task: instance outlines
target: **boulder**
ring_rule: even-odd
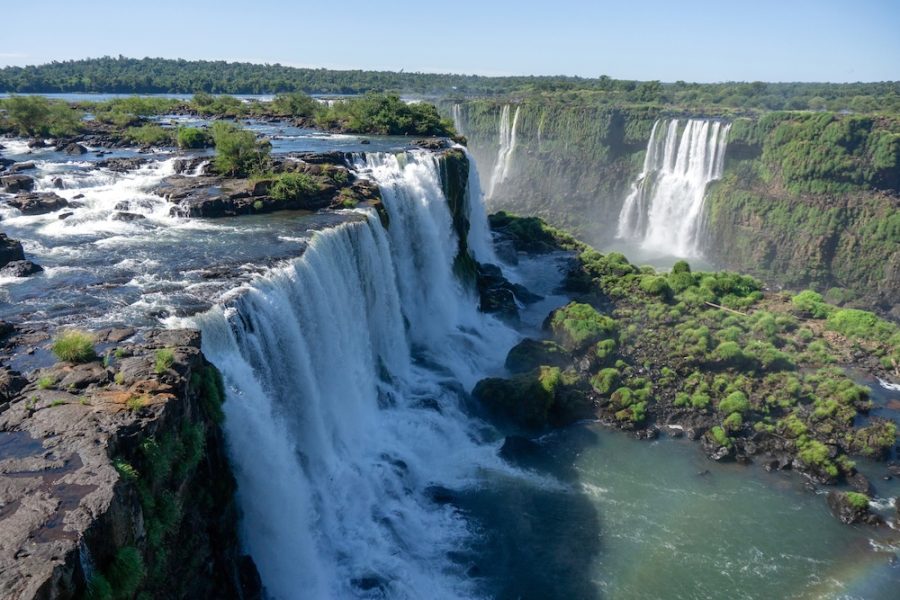
[[[12,261],[24,261],[24,250],[20,241],[9,238],[5,233],[0,233],[0,268],[4,267]]]
[[[18,194],[15,198],[8,200],[9,205],[19,210],[25,215],[40,215],[59,210],[68,206],[68,202],[63,198],[52,192],[35,192],[33,193]]]
[[[7,367],[3,367],[0,371],[0,402],[8,402],[15,398],[28,383],[26,379],[19,373]]]
[[[505,366],[511,373],[521,373],[529,371],[543,365],[563,367],[571,360],[571,355],[563,348],[554,342],[546,340],[542,341],[527,338],[510,350],[506,359]]]
[[[16,174],[12,175],[0,176],[0,189],[8,193],[15,193],[31,191],[34,187],[34,181],[32,177],[25,175]]]
[[[52,180],[53,187],[56,189],[63,189],[64,185],[62,178],[58,177]]]
[[[26,170],[32,170],[36,168],[35,162],[31,161],[26,162],[16,163],[10,166],[8,170],[10,174],[14,174],[19,173]]]
[[[881,519],[870,511],[868,496],[855,492],[848,492],[832,490],[828,493],[827,500],[829,506],[833,514],[845,524],[861,523],[874,524],[880,523]]]
[[[39,265],[28,260],[19,260],[7,263],[0,271],[0,275],[7,277],[26,277],[43,271],[43,268]]]
[[[43,139],[37,138],[28,141],[27,146],[32,149],[37,148],[43,148],[47,146],[47,143]]]
[[[76,143],[69,143],[63,150],[64,153],[70,155],[82,155],[87,153],[88,151],[85,147],[80,144]]]
[[[128,212],[124,212],[120,211],[115,213],[112,217],[113,220],[127,222],[142,220],[146,218],[144,215],[136,213]]]
[[[114,158],[101,160],[95,163],[97,167],[109,169],[110,171],[122,173],[134,170],[142,166],[147,163],[147,159],[142,157],[132,157],[130,158]]]

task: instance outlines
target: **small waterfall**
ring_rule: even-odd
[[[459,135],[465,135],[463,128],[462,111],[461,104],[457,103],[452,105],[451,112],[454,128]]]
[[[493,197],[497,187],[508,177],[516,145],[517,127],[520,111],[519,105],[515,108],[514,116],[510,120],[510,105],[503,105],[499,122],[499,146],[497,159],[492,172],[487,198]]]
[[[643,168],[624,203],[619,216],[617,237],[639,241],[644,249],[671,255],[689,257],[698,256],[704,197],[707,185],[722,176],[729,125],[716,121],[693,119],[687,120],[679,136],[680,121],[674,119],[667,122],[659,120],[654,123],[646,153]]]
[[[354,221],[315,234],[301,258],[256,280],[227,307],[219,306],[196,319],[204,334],[203,351],[222,370],[228,390],[225,427],[243,515],[241,538],[256,562],[271,598],[463,598],[477,596],[464,565],[451,559],[472,534],[464,517],[451,507],[430,501],[428,488],[435,485],[458,489],[477,484],[484,472],[508,470],[484,438],[484,425],[464,414],[461,393],[484,374],[501,368],[505,352],[518,338],[510,329],[477,311],[475,298],[453,275],[452,266],[458,246],[434,155],[413,152],[404,154],[367,154],[362,168],[379,184],[391,224],[386,230],[373,212],[365,212]]]

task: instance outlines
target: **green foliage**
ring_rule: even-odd
[[[265,142],[258,142],[252,132],[240,129],[232,123],[217,120],[211,127],[211,133],[215,143],[216,153],[214,161],[216,170],[221,173],[231,175],[245,175],[255,172],[263,172],[267,164],[271,145]]]
[[[791,302],[794,308],[801,314],[812,318],[821,319],[827,317],[832,308],[825,303],[821,294],[811,290],[805,290],[792,297]]]
[[[551,318],[551,326],[554,332],[560,339],[563,346],[568,349],[577,349],[596,342],[602,338],[613,337],[617,331],[616,321],[611,318],[600,314],[591,305],[573,302],[555,311]]]
[[[51,347],[52,351],[57,358],[61,361],[77,363],[86,363],[97,359],[97,355],[93,347],[94,339],[92,335],[84,331],[75,329],[71,329],[63,332],[57,336]]]
[[[863,510],[868,508],[869,504],[869,497],[864,494],[856,492],[846,492],[845,497],[850,506],[858,510]]]
[[[714,440],[719,446],[726,447],[731,447],[733,443],[724,428],[720,426],[715,426],[709,430],[709,434],[712,440]]]
[[[0,99],[0,133],[7,131],[23,136],[36,137],[62,137],[74,135],[81,131],[81,125],[82,113],[72,108],[62,101],[52,101],[40,96],[12,96],[5,99]]]
[[[837,467],[830,461],[828,447],[824,444],[816,440],[805,440],[798,444],[799,451],[797,455],[800,460],[807,466],[830,476],[835,478],[838,474]]]
[[[725,399],[721,400],[718,406],[719,411],[726,414],[737,413],[744,413],[750,410],[750,406],[749,401],[744,393],[740,391],[734,391],[728,395]]]
[[[132,598],[139,587],[146,573],[142,556],[134,546],[127,546],[120,549],[117,553],[107,572],[107,578],[112,589],[114,598],[121,599]]]
[[[618,369],[612,368],[606,368],[601,370],[591,378],[590,383],[594,390],[600,394],[606,395],[619,383],[621,374]]]
[[[733,412],[724,420],[722,424],[725,430],[730,432],[734,432],[738,431],[742,428],[743,424],[743,419],[741,413],[737,412]]]
[[[169,348],[164,348],[156,351],[155,356],[154,372],[159,375],[164,373],[170,369],[174,363],[175,359],[175,354],[173,349]]]
[[[646,275],[640,279],[640,286],[641,290],[648,294],[666,299],[670,298],[672,295],[672,290],[666,277],[654,275]]]
[[[41,376],[37,381],[37,388],[41,390],[50,389],[55,383],[55,378],[48,376]]]
[[[213,141],[209,133],[205,130],[200,128],[184,127],[178,127],[176,138],[177,146],[181,149],[199,149],[208,147],[213,145]]]
[[[306,94],[299,92],[285,93],[277,94],[272,102],[272,109],[278,114],[283,116],[298,117],[312,117],[322,108],[321,104]]]
[[[278,175],[275,179],[269,191],[269,195],[274,199],[283,201],[288,200],[292,200],[310,196],[319,192],[319,187],[315,179],[308,173],[286,173]]]
[[[140,126],[128,128],[125,133],[125,137],[131,141],[140,145],[161,146],[165,146],[174,145],[174,130],[165,128],[155,124],[145,124]]]
[[[104,575],[100,573],[94,573],[88,582],[84,600],[114,600],[113,590],[112,587]]]
[[[195,373],[192,379],[192,387],[200,390],[202,404],[207,414],[217,423],[221,423],[224,419],[224,413],[222,407],[225,400],[225,392],[224,383],[220,372],[213,365],[209,365],[202,370],[200,374]]]
[[[878,317],[873,313],[856,309],[838,309],[828,315],[826,323],[828,328],[849,337],[873,340],[886,341],[899,330],[896,326]]]
[[[456,135],[451,122],[441,118],[435,106],[426,102],[405,103],[397,95],[368,93],[362,97],[339,101],[319,113],[316,118],[318,124],[323,127],[337,129],[348,132],[390,135],[414,135],[447,136]]]

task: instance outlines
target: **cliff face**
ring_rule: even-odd
[[[220,423],[223,394],[217,371],[200,354],[200,334],[193,331],[150,331],[130,342],[111,343],[117,332],[100,334],[107,358],[82,364],[62,363],[36,371],[33,379],[14,397],[0,417],[0,590],[3,598],[252,598],[260,596],[260,583],[251,559],[239,555],[236,529],[237,513],[233,498],[235,484],[226,460]]]
[[[509,174],[487,199],[489,209],[536,215],[597,245],[602,245],[613,238],[619,209],[632,181],[640,170],[645,146],[659,111],[654,109],[620,109],[604,106],[592,106],[559,98],[528,99],[510,107],[510,127],[518,106],[515,133],[515,146],[509,164]],[[460,104],[457,110],[463,134],[467,137],[469,149],[477,161],[484,190],[487,195],[498,157],[500,120],[504,104],[493,100],[477,100]],[[454,113],[451,103],[443,107],[448,114]]]
[[[816,113],[784,112],[734,120],[727,146],[725,176],[708,189],[703,232],[705,257],[719,266],[753,274],[773,285],[831,291],[829,300],[889,311],[900,317],[900,183],[900,123],[895,119]],[[488,199],[489,208],[539,216],[599,248],[612,244],[621,206],[641,166],[653,123],[657,117],[678,116],[650,108],[617,108],[589,105],[576,98],[551,97],[524,100],[520,105],[509,175]],[[481,169],[481,177],[487,192],[499,151],[499,127],[503,104],[488,99],[444,106],[446,114],[455,114]]]
[[[717,263],[790,288],[812,287],[828,294],[830,301],[877,308],[900,318],[900,185],[900,124],[891,121],[823,114],[803,115],[776,112],[757,121],[736,120],[727,156],[725,177],[711,185],[706,198],[706,254]]]

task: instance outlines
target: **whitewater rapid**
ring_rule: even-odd
[[[369,154],[358,168],[379,184],[391,224],[386,230],[372,211],[347,224],[316,233],[302,257],[257,279],[228,302],[193,320],[203,330],[203,352],[222,370],[228,390],[225,425],[242,514],[242,541],[256,562],[268,592],[276,599],[367,597],[418,598],[458,598],[478,595],[464,565],[451,558],[475,535],[466,519],[450,506],[431,500],[434,486],[458,490],[478,485],[485,473],[508,471],[486,426],[465,411],[465,391],[487,373],[500,371],[506,351],[519,338],[515,332],[476,309],[476,296],[455,277],[452,269],[458,245],[434,155],[413,152],[402,154]],[[467,241],[477,254],[490,246],[486,222],[470,229]],[[485,221],[478,191],[469,192],[469,221]]]

